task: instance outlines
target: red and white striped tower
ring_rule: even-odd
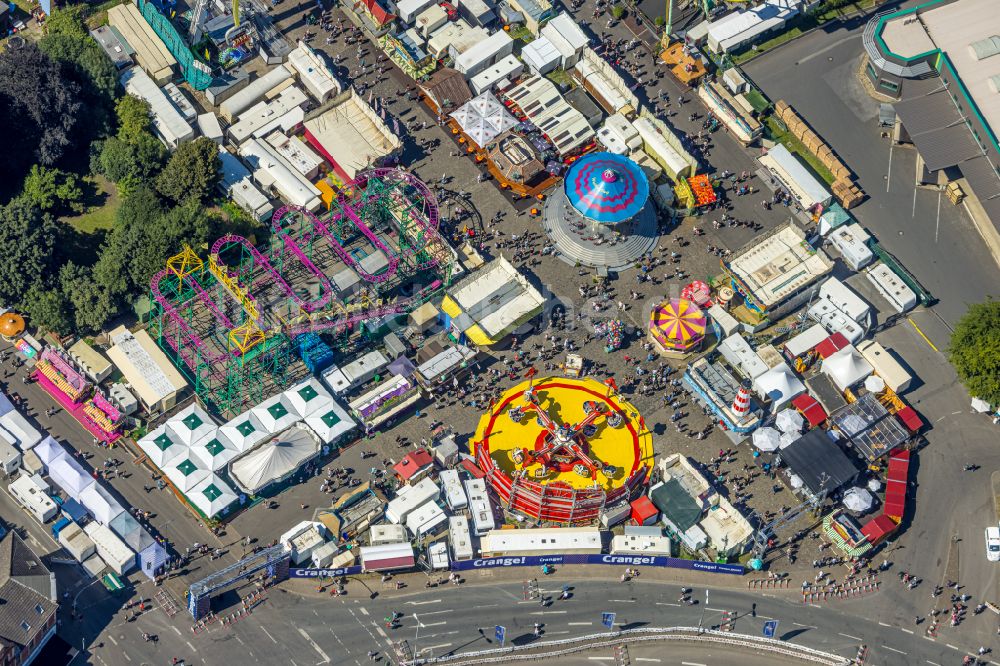
[[[739,388],[731,408],[738,421],[741,420],[748,413],[750,404],[750,382],[744,381]]]

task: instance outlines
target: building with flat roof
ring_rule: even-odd
[[[532,76],[524,79],[504,94],[505,99],[517,106],[527,119],[543,132],[553,145],[560,156],[565,157],[586,144],[595,136],[595,131],[581,113],[568,103],[553,82],[544,77]]]
[[[110,8],[107,13],[109,24],[134,52],[139,65],[158,86],[167,83],[174,75],[176,60],[164,43],[144,18],[135,4],[125,3]]]
[[[238,120],[229,127],[227,133],[234,145],[240,146],[249,138],[262,138],[275,131],[287,132],[301,123],[304,118],[303,106],[309,100],[306,94],[299,86],[289,85],[275,98],[261,101],[239,115]]]
[[[483,557],[558,554],[598,554],[602,552],[602,531],[591,527],[580,527],[572,528],[562,527],[560,528],[506,529],[491,530],[481,538],[480,549]]]
[[[818,280],[832,271],[834,264],[821,250],[815,250],[807,244],[804,233],[790,220],[762,237],[756,239],[733,254],[729,260],[722,263],[734,289],[742,296],[747,307],[752,311],[775,318],[793,310],[802,303]]]
[[[150,105],[153,129],[158,138],[172,151],[182,142],[193,139],[195,135],[194,129],[181,114],[163,91],[145,71],[139,68],[132,68],[122,73],[121,82],[126,92],[145,101]]]
[[[254,180],[266,191],[273,191],[289,204],[303,207],[309,210],[315,210],[321,205],[320,190],[296,169],[269,144],[256,138],[250,138],[239,147],[239,152],[252,171]]]
[[[995,244],[1000,243],[1000,145],[997,134],[1000,123],[1000,54],[1000,13],[994,0],[934,0],[903,11],[879,13],[869,21],[862,36],[866,56],[863,71],[879,94],[899,99],[894,105],[898,123],[894,138],[913,143],[919,153],[917,181],[935,185],[956,181],[966,196],[967,208],[982,234]]]

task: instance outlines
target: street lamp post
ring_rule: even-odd
[[[705,613],[707,607],[709,596],[709,591],[706,587],[705,594],[705,604],[703,607],[698,627],[698,631],[699,635],[703,633],[703,625]]]

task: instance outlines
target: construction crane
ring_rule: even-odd
[[[665,36],[664,44],[669,41],[669,36],[672,32],[673,17],[674,11],[674,7],[676,0],[666,0],[666,11]],[[701,0],[703,12],[707,20],[714,3],[711,0]]]

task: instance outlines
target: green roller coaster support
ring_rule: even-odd
[[[158,11],[154,5],[147,0],[137,0],[139,9],[143,16],[154,31],[163,41],[180,66],[185,79],[196,90],[204,90],[210,87],[214,77],[209,66],[195,58],[187,42],[176,29],[168,18]]]

